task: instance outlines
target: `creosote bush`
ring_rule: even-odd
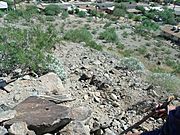
[[[89,31],[85,28],[79,28],[81,29],[76,29],[67,31],[64,36],[64,39],[67,40],[68,40],[79,43],[81,42],[85,42],[87,44],[85,45],[95,49],[100,50],[102,50],[102,46],[97,44],[92,38],[93,37]]]
[[[28,70],[32,70],[39,74],[41,74],[47,70],[46,68],[46,64],[50,62],[51,59],[48,59],[47,56],[48,53],[51,53],[51,49],[57,41],[57,35],[55,30],[53,26],[50,26],[45,29],[38,26],[37,26],[27,29],[23,29],[10,27],[6,27],[0,28],[0,60],[1,58],[0,64],[0,68],[2,72],[7,73],[11,73],[14,69],[19,68],[20,68],[24,71]]]
[[[116,33],[115,28],[107,28],[106,30],[100,33],[99,38],[99,39],[106,40],[108,42],[116,42],[118,39],[118,37]]]
[[[51,4],[51,5],[46,6],[45,11],[44,9],[45,15],[55,16],[53,15],[58,15],[61,11],[61,7],[60,6]]]

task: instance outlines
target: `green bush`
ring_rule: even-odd
[[[96,42],[92,40],[92,36],[90,32],[85,28],[81,28],[79,29],[69,30],[69,31],[65,33],[64,38],[65,40],[69,40],[75,42],[79,42],[77,43],[81,42],[85,42],[86,44],[86,46],[93,48],[100,51],[101,49],[102,51],[102,46],[97,44]]]
[[[108,42],[116,42],[118,39],[118,37],[116,33],[115,28],[107,28],[105,31],[100,33],[99,38],[100,39],[106,40]]]
[[[46,6],[44,11],[45,13],[45,15],[50,15],[51,16],[58,15],[61,11],[61,7],[57,5],[49,5],[47,6]]]
[[[13,22],[19,20],[22,15],[23,17],[23,12],[21,10],[17,10],[13,11],[15,10],[10,10],[4,19],[8,21],[9,22]]]
[[[126,6],[122,4],[116,4],[114,10],[113,11],[113,15],[117,17],[122,17],[120,16],[124,17],[126,14]]]
[[[78,16],[82,18],[86,17],[86,12],[82,11],[79,11],[77,14]]]
[[[86,46],[90,46],[89,47],[97,50],[100,51],[102,50],[102,46],[97,44],[95,41],[91,40],[86,42]]]
[[[177,77],[173,75],[166,73],[154,73],[149,76],[147,78],[149,82],[155,85],[160,86],[164,89],[170,92],[175,92],[177,91],[178,93],[180,84],[180,79]]]
[[[46,54],[50,52],[51,52],[51,48],[53,47],[56,42],[56,34],[55,29],[51,26],[50,26],[46,29],[41,29],[41,27],[34,27],[26,29],[20,29],[11,27],[5,28],[1,28],[0,31],[0,55],[1,53],[0,69],[6,73],[10,73],[12,71],[17,68],[21,68],[23,70],[32,70],[40,74],[47,69],[45,69],[47,63],[49,62],[46,58]]]
[[[64,38],[65,40],[69,40],[75,42],[79,42],[77,43],[81,42],[84,42],[92,40],[92,36],[90,32],[86,29],[84,28],[79,28],[81,29],[68,30],[70,31],[66,32]]]
[[[139,70],[143,70],[146,68],[144,66],[138,59],[130,57],[131,58],[125,58],[121,59],[119,65],[124,68],[128,68],[127,69],[132,71]]]

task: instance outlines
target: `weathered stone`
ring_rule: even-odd
[[[91,111],[88,107],[86,107],[80,106],[82,107],[72,108],[69,114],[68,115],[69,117],[77,121],[84,121],[88,119],[91,115],[92,112]]]
[[[42,86],[46,88],[46,90],[50,92],[57,91],[58,94],[63,94],[60,92],[65,91],[64,87],[61,80],[58,76],[59,75],[57,75],[54,73],[49,73],[43,76],[39,77],[39,81],[40,81]]]
[[[10,134],[17,135],[26,135],[28,132],[27,124],[24,122],[15,122],[17,123],[13,123],[10,127],[8,131]]]
[[[60,131],[60,134],[67,135],[90,135],[90,129],[86,126],[85,126],[80,122],[74,121],[76,122],[72,122],[69,124],[64,128]]]
[[[4,111],[0,112],[0,122],[1,122],[14,118],[16,114],[16,111],[14,110],[7,110],[9,111]]]
[[[42,99],[38,97],[33,96],[28,98],[19,104],[14,108],[17,112],[16,117],[8,121],[4,122],[5,127],[6,126],[9,126],[16,122],[18,122],[23,121],[27,123],[28,129],[33,130],[34,130],[37,135],[38,135],[56,130],[56,129],[60,129],[64,127],[66,125],[72,120],[70,116],[68,115],[70,111],[71,110],[67,107],[63,106],[59,106],[52,102]]]
[[[0,135],[6,135],[8,133],[7,129],[1,126],[0,127]]]

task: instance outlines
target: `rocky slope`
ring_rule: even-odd
[[[145,80],[148,73],[145,69],[132,71],[120,63],[120,58],[106,52],[97,51],[83,46],[83,43],[79,44],[68,42],[63,42],[61,46],[57,46],[53,54],[60,60],[61,60],[66,72],[66,78],[63,82],[55,73],[49,73],[40,77],[34,77],[27,75],[6,86],[5,89],[10,92],[0,91],[0,134],[3,135],[7,133],[18,135],[39,135],[44,134],[49,135],[53,134],[72,135],[117,135],[134,123],[138,121],[147,113],[146,111],[151,107],[160,99],[164,99],[167,97],[168,93],[157,87],[150,84]],[[134,129],[133,132],[148,130],[158,127],[164,122],[160,119],[156,120],[152,118],[136,129]],[[178,96],[174,103],[178,103],[179,101]]]

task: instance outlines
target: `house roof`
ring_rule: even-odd
[[[180,38],[180,31],[178,32],[177,33],[171,30],[173,27],[174,26],[166,25],[168,26],[164,26],[162,29],[162,31],[175,37]]]
[[[8,6],[7,2],[1,1],[0,2],[0,9],[7,9],[8,7]]]

